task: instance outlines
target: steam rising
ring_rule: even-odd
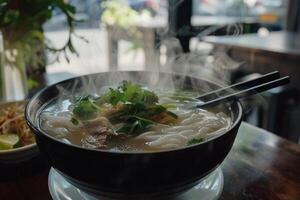
[[[227,56],[226,51],[215,51],[211,50],[203,51],[193,51],[188,53],[184,53],[181,47],[179,40],[169,31],[165,31],[164,34],[159,31],[160,41],[155,48],[157,52],[162,49],[165,49],[164,55],[159,57],[164,57],[165,63],[155,62],[153,66],[146,66],[146,70],[151,72],[149,76],[126,73],[121,71],[117,71],[103,75],[95,76],[84,76],[64,88],[57,86],[60,93],[61,100],[69,99],[73,103],[79,96],[92,95],[97,96],[101,94],[110,87],[116,86],[123,80],[128,80],[148,86],[153,89],[166,88],[171,92],[178,88],[182,87],[185,83],[185,77],[186,75],[210,81],[220,85],[227,85],[231,71],[239,67],[240,63],[233,60]],[[198,90],[200,88],[204,91],[209,91],[213,89],[206,85],[199,86],[198,84],[192,81],[191,85],[193,89]],[[172,79],[171,76],[162,76],[160,72],[174,73],[182,75],[182,78]],[[199,37],[210,33],[221,27],[213,27],[198,34]],[[232,31],[232,28],[235,27],[234,34],[238,34],[241,30],[240,26],[236,25],[228,29]],[[203,45],[198,38],[196,42],[196,49]],[[163,59],[152,58],[159,61]],[[154,56],[159,56],[158,53]]]
[[[188,53],[184,53],[180,44],[179,40],[175,37],[176,33],[172,32],[168,27],[156,30],[156,34],[159,42],[156,44],[153,56],[153,61],[151,66],[145,66],[145,70],[152,71],[150,77],[132,75],[127,73],[117,72],[108,74],[105,76],[82,77],[80,81],[76,81],[65,89],[59,88],[61,95],[60,95],[63,99],[73,97],[73,101],[77,96],[86,95],[99,95],[106,89],[111,86],[116,86],[121,80],[131,80],[138,83],[143,83],[153,88],[167,88],[170,90],[174,89],[179,85],[184,83],[184,79],[177,79],[175,84],[174,80],[160,75],[160,72],[165,72],[174,73],[196,77],[210,81],[220,85],[227,85],[230,81],[230,74],[235,70],[239,68],[243,63],[238,62],[230,58],[227,54],[228,49],[225,49],[217,51],[210,47],[204,48],[209,45],[202,42],[202,38],[211,34],[220,29],[226,28],[227,35],[240,35],[243,31],[243,27],[239,24],[232,24],[234,25],[218,26],[212,26],[200,32],[194,33],[197,37],[192,40],[191,45],[194,48]],[[139,33],[135,30],[138,33],[133,41],[139,43],[142,41]],[[174,9],[184,1],[181,0],[174,4],[170,10]],[[192,31],[184,26],[180,32],[182,35],[186,31]],[[212,89],[208,86],[201,86],[206,92]],[[192,83],[193,87],[197,89],[198,88],[197,84]],[[77,91],[80,84],[81,91]],[[132,31],[128,31],[130,34]],[[115,54],[118,52],[112,52]]]

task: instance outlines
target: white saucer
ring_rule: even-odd
[[[199,184],[188,191],[178,196],[173,200],[215,200],[219,198],[222,192],[223,186],[223,174],[221,169],[217,167],[217,169],[202,180]],[[68,182],[53,168],[51,168],[48,179],[48,183],[49,189],[51,195],[54,200],[106,200],[106,198],[95,197],[80,190]]]

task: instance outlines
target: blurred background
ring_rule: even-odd
[[[246,111],[245,120],[253,124],[270,131],[293,142],[300,143],[300,127],[297,123],[300,119],[299,93],[300,81],[300,12],[300,2],[295,0],[120,0],[74,0],[56,1],[62,4],[55,4],[50,0],[46,0],[49,4],[45,9],[47,13],[32,33],[29,37],[40,38],[46,46],[35,51],[39,67],[31,69],[26,60],[25,81],[23,75],[15,75],[12,69],[2,70],[2,81],[5,86],[3,99],[19,99],[34,93],[44,84],[51,84],[64,79],[85,74],[115,70],[153,70],[177,72],[200,77],[205,77],[221,84],[230,84],[244,80],[276,70],[285,75],[290,75],[292,80],[290,85],[271,90],[251,99],[243,102]],[[22,1],[14,0],[0,9],[15,8],[20,14],[10,13],[4,16],[15,23],[19,16],[31,17],[29,12],[22,10]],[[5,45],[8,40],[7,33],[12,27],[7,28],[7,23],[4,19],[0,24],[3,37],[2,61],[9,60],[14,51],[7,54],[7,50],[16,48]],[[39,5],[37,0],[26,0],[27,3],[31,1]],[[27,54],[33,48],[25,47]],[[21,33],[26,33],[27,29],[23,29]],[[11,81],[20,79],[19,83]],[[42,9],[37,7],[37,13]]]

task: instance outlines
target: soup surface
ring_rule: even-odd
[[[109,89],[102,94],[95,96],[82,96],[75,101],[68,99],[54,101],[48,104],[40,114],[40,125],[43,130],[49,134],[65,142],[89,148],[104,149],[115,151],[159,151],[180,148],[191,145],[200,143],[223,133],[229,128],[231,121],[228,110],[220,107],[207,110],[194,107],[201,102],[194,98],[198,95],[192,92],[182,91],[170,92],[166,90],[162,90],[154,92],[137,84],[127,81],[123,81],[118,87]]]

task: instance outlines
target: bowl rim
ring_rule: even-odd
[[[6,154],[10,154],[19,153],[23,151],[24,151],[37,148],[37,145],[35,141],[34,143],[30,144],[24,146],[11,149],[5,150],[0,150],[0,155]],[[4,101],[0,102],[0,106],[3,106],[9,104],[13,104],[17,103],[15,104],[21,103],[19,104],[24,104],[25,107],[24,112],[24,116],[25,114],[25,110],[27,106],[28,102],[28,100],[18,100],[14,101]],[[26,120],[26,117],[25,118]]]
[[[221,86],[201,77],[201,78],[190,75],[181,74],[177,73],[164,72],[150,71],[137,71],[131,70],[133,71],[112,71],[95,73],[78,76],[61,81],[53,84],[44,88],[34,95],[28,102],[25,108],[25,118],[29,126],[34,130],[33,132],[36,136],[38,131],[40,133],[44,136],[51,140],[59,143],[68,147],[73,148],[80,150],[105,153],[113,154],[132,155],[137,154],[141,155],[150,154],[157,154],[171,152],[183,151],[194,147],[199,146],[216,139],[221,137],[231,131],[235,128],[241,123],[243,114],[243,108],[239,100],[234,101],[233,104],[236,104],[238,111],[236,119],[226,131],[221,134],[212,137],[200,143],[173,149],[162,150],[156,151],[114,151],[103,149],[97,149],[87,148],[77,145],[70,143],[66,143],[59,139],[46,133],[46,132],[38,127],[35,122],[32,121],[29,115],[29,111],[32,104],[40,95],[49,89],[56,86],[79,78],[82,78],[97,74],[116,73],[161,73],[176,76],[184,76],[189,77],[195,79],[199,79],[210,83],[214,85]]]
[[[6,150],[0,150],[0,155],[3,154],[10,154],[17,153],[31,149],[35,149],[37,146],[36,142],[34,143],[20,147],[12,149]]]

